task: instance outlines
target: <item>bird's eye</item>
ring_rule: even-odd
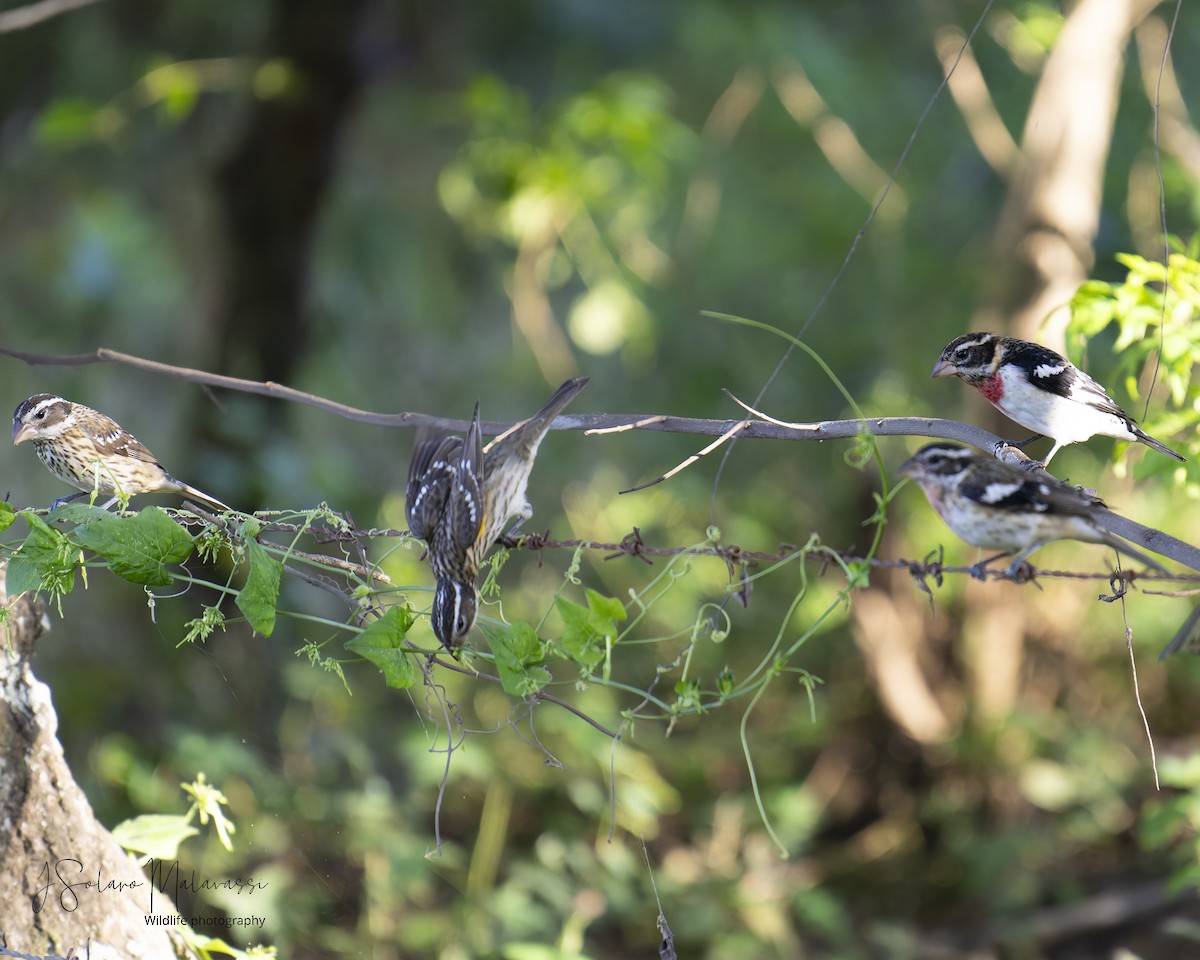
[[[954,359],[957,363],[968,359],[969,353],[968,349],[964,347],[955,351]]]
[[[36,419],[41,420],[45,418],[45,411],[41,410],[36,413],[35,416]]]
[[[468,625],[465,617],[460,616],[457,621],[457,633],[462,634],[466,633],[468,629]]]

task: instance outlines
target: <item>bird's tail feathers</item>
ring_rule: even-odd
[[[506,440],[529,447],[536,447],[557,416],[589,382],[588,377],[570,379],[564,382],[541,408],[528,418],[492,440],[486,449],[490,450],[501,442]]]
[[[1196,629],[1200,621],[1200,607],[1196,607],[1187,618],[1172,640],[1162,651],[1157,659],[1161,661],[1178,651],[1184,649],[1195,650],[1200,637],[1200,632]]]
[[[1104,543],[1112,547],[1121,553],[1159,573],[1169,573],[1167,569],[1155,559],[1131,546],[1128,542],[1107,531],[1100,531]]]
[[[1181,462],[1186,462],[1187,458],[1165,444],[1149,435],[1138,427],[1134,426],[1133,430],[1138,440],[1146,444],[1156,450]]]
[[[180,481],[175,480],[177,492],[182,496],[199,500],[206,504],[216,507],[222,512],[236,512],[229,506],[216,498]]]

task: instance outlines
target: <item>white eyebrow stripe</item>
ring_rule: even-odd
[[[40,411],[56,404],[66,402],[60,397],[51,397],[41,401],[34,407],[30,410],[28,415],[33,415]]]

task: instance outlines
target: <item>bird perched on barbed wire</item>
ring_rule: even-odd
[[[1108,395],[1098,383],[1057,352],[1028,341],[986,333],[972,333],[958,337],[945,347],[930,376],[956,376],[977,389],[990,403],[1015,422],[1055,441],[1043,467],[1061,447],[1099,435],[1138,441],[1182,462],[1187,458],[1143,431]]]
[[[1006,572],[1012,577],[1031,553],[1052,541],[1068,539],[1107,545],[1156,570],[1166,572],[1162,565],[1095,523],[1098,512],[1105,505],[1097,498],[1045,475],[1040,476],[957,444],[938,442],[921,447],[898,471],[919,484],[929,502],[954,533],[973,546],[1004,551],[1000,556],[1016,555]]]
[[[119,498],[154,492],[175,493],[203,501],[224,511],[232,510],[219,500],[171,476],[152,453],[131,434],[109,417],[87,406],[48,394],[38,394],[27,399],[18,406],[13,417],[13,445],[32,440],[37,456],[56,477],[81,491],[56,500],[50,509],[94,491],[98,497],[110,498],[102,505],[106,509]]]
[[[450,650],[460,645],[476,621],[478,571],[487,552],[511,517],[528,518],[533,512],[527,498],[528,481],[540,443],[556,416],[587,384],[588,378],[568,379],[536,413],[483,447],[478,404],[466,436],[418,436],[409,470],[406,492],[406,516],[411,534],[425,542],[436,585],[431,621],[436,637]]]

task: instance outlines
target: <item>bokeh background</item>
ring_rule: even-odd
[[[1184,105],[1196,95],[1199,24],[1184,4],[1161,84],[1159,67],[1174,6],[1128,0],[994,3],[950,86],[923,112],[985,4],[683,0],[643,3],[105,0],[0,38],[0,344],[43,354],[81,354],[102,346],[177,365],[284,383],[367,410],[522,418],[569,374],[592,377],[572,411],[737,417],[721,387],[752,400],[784,353],[782,339],[701,314],[716,310],[799,331],[869,415],[951,416],[1005,429],[957,384],[927,378],[943,344],[976,326],[1067,345],[1139,415],[1148,375],[1119,367],[1114,326],[1086,341],[1066,334],[1066,304],[1083,280],[1123,281],[1119,252],[1162,259],[1161,195],[1169,232],[1186,243],[1195,231],[1199,140]],[[68,760],[104,823],[188,807],[178,785],[200,771],[225,791],[238,832],[232,855],[207,834],[184,845],[182,859],[206,876],[256,876],[269,884],[253,901],[210,894],[194,910],[265,915],[263,939],[288,957],[607,958],[657,955],[659,899],[681,957],[1188,957],[1199,953],[1196,661],[1154,661],[1194,602],[1135,591],[1122,603],[1097,603],[1105,580],[983,584],[949,575],[928,600],[908,574],[879,571],[845,604],[837,565],[760,564],[748,607],[730,600],[725,562],[698,558],[669,568],[670,589],[616,647],[612,682],[585,684],[563,663],[550,690],[611,728],[643,703],[619,747],[577,718],[543,703],[530,715],[495,685],[441,675],[466,735],[446,773],[444,714],[431,694],[389,690],[329,626],[287,617],[268,640],[236,622],[201,646],[179,644],[207,594],[157,598],[101,572],[67,598],[37,664],[53,691]],[[719,476],[720,451],[643,493],[617,494],[674,466],[707,442],[668,433],[549,436],[531,484],[535,531],[614,542],[637,526],[648,544],[684,547],[716,526],[724,543],[769,552],[810,538],[858,554],[872,544],[873,493],[920,441],[889,438],[869,463],[848,462],[849,444],[738,443]],[[99,407],[137,434],[175,474],[247,510],[334,506],[365,526],[401,527],[410,433],[113,366],[32,366],[0,357],[5,404],[50,391]],[[1198,522],[1194,473],[1099,439],[1060,454],[1056,472],[1099,489],[1114,509],[1192,542]],[[514,553],[499,574],[505,617],[539,623],[557,590],[582,603],[585,586],[630,603],[668,564],[585,551],[576,583],[563,583],[571,552]],[[807,421],[850,416],[848,403],[814,361],[797,351],[760,404],[778,418]],[[890,505],[880,557],[918,559],[944,543],[947,562],[975,561],[909,488]],[[666,701],[752,673],[779,637],[790,652],[779,676],[750,695],[668,722],[638,691]],[[66,492],[25,446],[3,454],[1,483],[14,506],[44,505]],[[384,540],[371,548],[419,611],[430,602],[419,546]],[[1113,561],[1098,546],[1052,546],[1034,559],[1048,569],[1101,572]],[[281,607],[311,616],[345,616],[303,583],[287,583]],[[1141,699],[1166,785],[1158,791],[1126,646],[1129,625]],[[297,654],[308,640],[343,660],[346,683]],[[860,241],[856,238],[906,147],[900,172]],[[1166,416],[1172,398],[1156,391],[1149,421]],[[1163,438],[1196,453],[1193,429]],[[705,626],[723,604],[723,637]]]

